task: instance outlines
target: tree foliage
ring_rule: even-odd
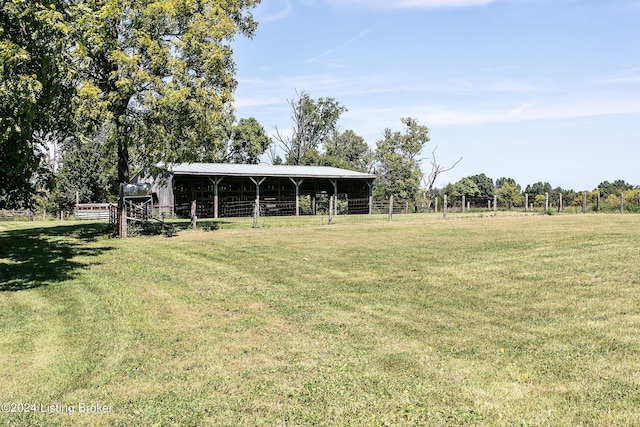
[[[503,177],[499,177],[501,178],[496,179],[495,184],[496,189],[500,189],[502,187],[507,183],[515,187],[521,192],[522,190],[521,185],[517,183],[515,179],[511,178]]]
[[[29,205],[35,185],[34,175],[42,165],[43,142],[46,137],[53,137],[66,131],[70,125],[70,101],[74,94],[73,70],[70,59],[70,37],[69,12],[66,1],[58,0],[5,0],[0,5],[0,165],[0,207],[15,207]]]
[[[74,141],[67,144],[62,157],[62,165],[56,176],[55,200],[59,208],[63,210],[70,210],[75,203],[76,193],[78,193],[80,202],[85,203],[92,202],[96,203],[105,201],[113,191],[114,175],[115,169],[109,163],[108,153],[98,138],[84,143],[78,141]]]
[[[251,117],[247,119],[240,119],[238,123],[232,129],[226,156],[224,160],[234,163],[246,163],[257,164],[261,155],[265,152],[272,142],[271,138],[267,135],[264,129],[256,119]]]
[[[619,196],[620,193],[626,191],[631,190],[635,187],[623,180],[617,180],[611,183],[608,181],[604,181],[599,184],[597,188],[600,192],[602,197],[606,198],[611,195]]]
[[[521,192],[520,186],[515,183],[515,180],[507,180],[499,182],[502,183],[497,190],[496,193],[499,201],[509,209],[515,206],[519,206],[523,204],[524,198]]]
[[[552,189],[551,185],[547,182],[536,182],[536,183],[529,185],[525,188],[525,193],[529,194],[530,199],[535,199],[537,204],[540,200],[535,197],[537,196],[542,196],[543,200],[546,193],[551,193]]]
[[[292,165],[312,164],[317,161],[320,146],[324,144],[337,129],[337,122],[343,112],[347,111],[346,107],[342,106],[332,98],[320,98],[315,100],[307,93],[303,91],[294,98],[288,101],[291,108],[291,116],[293,123],[290,135],[285,135],[276,128],[276,139],[280,144],[285,153],[286,163]]]
[[[481,196],[481,192],[476,182],[470,177],[464,177],[454,184],[454,192],[452,196],[477,197]]]
[[[322,163],[324,165],[362,172],[369,172],[373,159],[373,153],[364,139],[351,130],[340,132],[336,130],[329,139],[325,142],[325,152],[323,156]]]
[[[249,11],[260,0],[195,1],[161,0],[153,2],[142,0],[79,0],[74,3],[77,13],[78,62],[82,79],[80,86],[81,99],[93,107],[84,109],[87,121],[110,130],[110,141],[118,155],[118,182],[128,181],[132,153],[138,165],[145,166],[161,161],[168,163],[197,160],[204,150],[220,148],[220,137],[225,132],[220,127],[231,114],[232,93],[236,85],[234,77],[235,71],[230,42],[236,34],[253,35],[256,25]]]
[[[422,177],[419,155],[423,147],[430,141],[429,135],[429,129],[412,118],[402,118],[401,122],[405,125],[405,132],[394,132],[388,128],[384,131],[384,139],[378,141],[375,153],[375,165],[377,177],[375,182],[374,195],[379,198],[387,199],[391,195],[405,199],[415,200],[418,194]]]
[[[478,197],[485,197],[489,198],[494,196],[495,189],[493,179],[489,177],[483,173],[471,176],[468,178],[473,181],[476,185],[478,189]]]

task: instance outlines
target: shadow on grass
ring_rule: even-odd
[[[108,232],[108,225],[99,223],[12,230],[0,233],[0,292],[25,290],[71,279],[76,275],[79,269],[87,267],[87,264],[72,260],[78,256],[96,256],[105,251],[112,249],[107,247],[98,248],[90,247],[87,243],[94,241]]]

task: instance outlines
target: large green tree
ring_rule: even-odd
[[[384,139],[378,141],[375,153],[375,165],[377,177],[374,190],[374,197],[387,199],[391,195],[404,199],[416,200],[419,192],[422,175],[419,156],[422,149],[430,139],[428,135],[430,130],[424,125],[420,125],[416,119],[410,118],[402,118],[401,122],[406,126],[404,132],[395,132],[388,128],[384,131]]]
[[[78,0],[74,4],[77,15],[78,63],[82,79],[79,91],[82,103],[79,111],[85,113],[87,123],[109,130],[109,142],[117,154],[118,182],[128,182],[132,157],[139,166],[147,166],[163,161],[167,163],[198,160],[204,151],[220,149],[222,129],[231,115],[232,94],[236,86],[234,65],[230,43],[236,34],[252,37],[257,24],[250,11],[261,0]]]
[[[240,119],[237,124],[232,127],[224,161],[236,163],[246,163],[255,164],[259,163],[260,157],[272,143],[271,139],[266,133],[262,125],[254,118],[251,117],[247,119]]]
[[[496,194],[498,196],[498,200],[503,204],[506,205],[509,210],[511,210],[513,206],[519,206],[523,203],[524,199],[522,195],[520,186],[513,183],[516,181],[504,181],[501,186],[497,189]]]
[[[323,165],[364,172],[368,172],[373,161],[373,153],[368,145],[363,138],[351,130],[340,132],[336,130],[333,134],[326,142],[324,146],[325,151],[322,157],[322,163]]]
[[[477,185],[479,192],[478,196],[482,197],[486,197],[488,198],[493,197],[495,190],[493,179],[489,177],[486,174],[482,173],[468,177]]]
[[[552,193],[552,189],[551,185],[547,182],[536,182],[536,183],[529,185],[525,188],[525,193],[529,194],[529,199],[534,200],[536,196],[543,196],[547,193]]]
[[[519,206],[523,204],[524,198],[521,187],[514,178],[501,177],[496,180],[496,195],[498,196],[498,200],[510,210],[514,206]]]
[[[476,182],[470,177],[465,177],[460,180],[454,184],[454,192],[452,196],[478,197],[482,194]]]
[[[70,122],[71,100],[74,95],[74,75],[70,60],[71,34],[69,6],[65,0],[3,0],[0,5],[0,207],[18,207],[30,204],[38,171],[42,165],[46,141],[60,137],[69,131]]]
[[[337,129],[337,122],[343,112],[348,110],[332,98],[325,98],[313,99],[308,93],[303,91],[294,98],[288,101],[291,108],[292,128],[290,134],[285,134],[276,128],[276,139],[284,150],[286,163],[292,165],[313,164],[317,163],[319,156],[319,150]]]
[[[604,181],[599,184],[597,188],[600,192],[602,197],[605,198],[611,195],[619,195],[621,192],[631,190],[635,187],[623,180],[615,180],[614,182]]]

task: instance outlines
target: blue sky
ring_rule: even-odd
[[[338,122],[342,130],[350,129],[363,137],[373,149],[386,128],[402,131],[401,117],[413,117],[430,129],[431,142],[426,146],[422,157],[428,158],[437,144],[436,159],[445,166],[463,157],[461,164],[438,179],[437,187],[470,175],[484,173],[494,179],[510,176],[523,186],[540,181],[576,191],[595,188],[601,181],[621,179],[640,186],[640,0],[264,0],[253,12],[260,24],[253,39],[238,38],[234,43],[238,85],[234,98],[237,118],[255,117],[269,133],[292,128],[288,101],[304,90],[314,98],[331,97],[349,109]]]

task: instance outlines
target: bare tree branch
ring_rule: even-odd
[[[439,146],[435,146],[432,152],[430,160],[431,166],[431,171],[428,176],[423,176],[423,179],[426,191],[427,204],[427,209],[430,209],[433,197],[433,187],[438,176],[443,173],[452,170],[462,159],[462,157],[459,159],[449,167],[444,167],[437,163],[435,153],[438,147]]]

